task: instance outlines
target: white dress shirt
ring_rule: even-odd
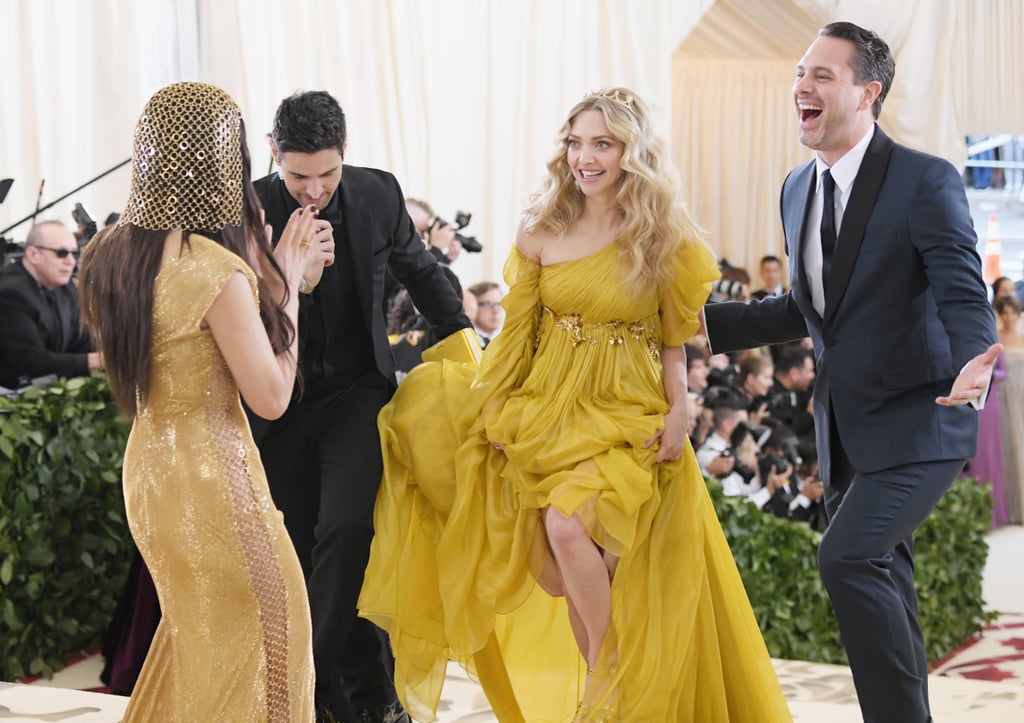
[[[770,491],[763,486],[756,475],[749,482],[745,482],[742,476],[734,471],[720,479],[723,492],[726,496],[742,496],[760,508],[764,506],[772,496]],[[729,442],[715,431],[695,453],[702,472],[707,475],[711,476],[706,467],[730,447]]]
[[[823,207],[824,190],[821,178],[824,172],[829,169],[835,184],[835,220],[836,236],[838,240],[843,215],[852,191],[853,185],[868,146],[873,136],[875,126],[873,124],[863,138],[830,168],[820,157],[816,157],[816,166],[817,186],[807,224],[802,257],[805,275],[809,286],[812,304],[818,314],[823,316],[825,306],[822,273],[822,255],[820,229]]]

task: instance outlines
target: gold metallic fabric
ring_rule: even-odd
[[[202,318],[231,275],[241,271],[250,282],[256,307],[256,278],[243,260],[209,239],[192,234],[190,246],[165,263],[155,280],[153,364],[150,397],[134,421],[124,460],[124,494],[130,529],[156,584],[163,616],[123,721],[128,722],[272,721],[311,722],[314,714],[310,615],[302,572],[279,511],[275,508],[233,377]]]
[[[242,202],[241,114],[237,105],[223,90],[209,84],[194,82],[178,82],[162,88],[151,97],[136,125],[132,163],[132,176],[129,200],[118,224],[130,223],[148,230],[182,229],[215,232],[227,225],[241,225]]]

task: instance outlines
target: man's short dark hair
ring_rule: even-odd
[[[888,44],[876,33],[860,27],[852,23],[843,21],[827,24],[819,30],[819,36],[838,38],[851,42],[854,46],[854,54],[851,60],[851,66],[855,74],[855,79],[858,84],[863,85],[877,80],[881,85],[881,90],[872,107],[874,118],[879,118],[883,102],[891,87],[895,72],[895,63]]]
[[[275,114],[271,136],[278,153],[296,152],[305,153],[314,153],[335,147],[343,155],[347,132],[345,115],[337,100],[325,91],[306,91],[293,94],[282,101]]]
[[[781,346],[778,351],[775,358],[775,376],[784,377],[791,369],[804,367],[807,358],[813,359],[813,352],[805,347],[794,344]]]
[[[760,260],[760,265],[762,268],[764,264],[773,262],[781,265],[781,261],[777,256],[773,255],[764,255]]]
[[[746,408],[737,408],[728,404],[714,407],[712,411],[712,423],[715,429],[719,429],[724,421],[731,421],[742,418],[742,414]]]
[[[702,347],[690,344],[684,344],[684,349],[686,360],[686,368],[689,372],[695,360],[701,360],[707,365],[709,361],[709,356],[706,350]]]

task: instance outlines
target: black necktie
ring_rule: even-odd
[[[834,197],[835,183],[829,170],[825,170],[822,176],[822,182],[824,189],[824,196],[820,230],[822,253],[822,282],[824,288],[829,271],[836,244],[835,211],[835,201]]]

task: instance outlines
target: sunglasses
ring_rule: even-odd
[[[35,248],[43,249],[52,252],[59,259],[65,259],[70,255],[75,257],[77,259],[79,256],[79,250],[71,250],[63,248],[54,248],[43,246],[35,246]]]

